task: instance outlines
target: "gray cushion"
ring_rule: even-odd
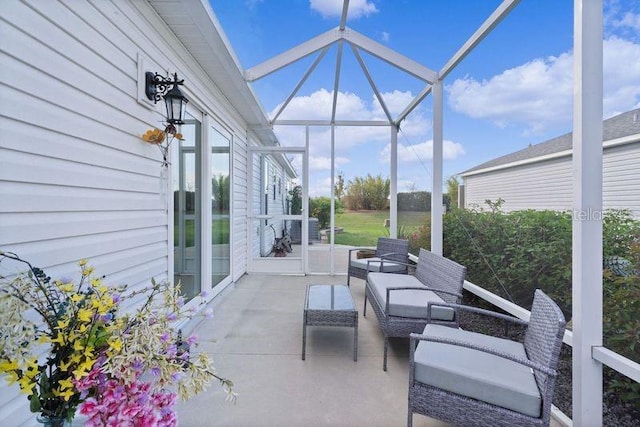
[[[536,417],[540,417],[542,400],[532,370],[528,367],[506,359],[473,349],[433,342],[421,341],[416,348],[414,377],[416,381],[458,394],[516,411],[520,413]],[[424,335],[454,339],[486,347],[527,359],[523,345],[517,342],[439,325],[429,324],[424,330]]]
[[[427,314],[427,303],[431,301],[434,302],[444,302],[436,293],[429,290],[418,280],[414,276],[401,274],[374,273],[368,273],[367,282],[384,311],[386,304],[386,290],[390,287],[422,287],[426,290],[390,290],[389,315],[396,316],[414,318],[426,318]],[[452,321],[455,313],[454,310],[448,307],[432,307],[432,319],[448,321]]]
[[[364,258],[362,259],[354,259],[350,261],[350,265],[353,267],[375,272],[402,272],[406,271],[406,266],[389,261],[385,260],[382,264],[380,258]],[[381,268],[381,263],[382,265],[382,271]]]

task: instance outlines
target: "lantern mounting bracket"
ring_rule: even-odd
[[[156,103],[161,100],[164,95],[173,87],[179,85],[183,85],[184,79],[178,81],[177,73],[173,73],[173,80],[169,77],[165,77],[158,73],[148,72],[145,73],[145,93],[148,99],[153,101]]]

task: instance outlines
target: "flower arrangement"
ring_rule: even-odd
[[[0,252],[0,262],[8,259],[27,265],[27,271],[8,278],[0,276],[0,372],[10,384],[16,383],[28,397],[31,410],[46,419],[72,420],[77,409],[88,418],[86,426],[114,426],[127,425],[174,426],[178,424],[173,408],[177,396],[185,400],[204,390],[212,379],[218,379],[231,401],[236,397],[232,382],[218,376],[205,352],[196,355],[190,350],[197,345],[197,337],[192,336],[183,341],[181,332],[173,327],[177,322],[191,318],[197,314],[196,309],[185,309],[179,287],[153,281],[149,287],[129,291],[126,286],[106,286],[85,259],[79,262],[80,278],[77,284],[69,279],[53,280],[42,271],[12,253]],[[140,308],[127,313],[120,311],[127,301]]]
[[[141,137],[144,141],[150,144],[155,145],[158,147],[163,157],[162,166],[168,166],[169,163],[167,159],[170,146],[174,139],[183,140],[183,135],[177,131],[176,127],[170,123],[163,130],[156,128],[147,130]]]

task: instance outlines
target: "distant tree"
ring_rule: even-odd
[[[387,204],[390,191],[390,182],[389,178],[384,178],[380,175],[374,177],[369,174],[366,178],[357,177],[350,181],[346,189],[346,204],[349,209],[356,210],[382,210],[387,208]]]
[[[219,212],[229,212],[229,200],[230,202],[229,194],[230,188],[229,175],[220,174],[220,175],[212,177],[212,196],[214,205],[214,209]]]
[[[458,179],[456,175],[452,175],[447,179],[445,183],[447,191],[446,193],[448,196],[451,207],[459,207],[458,204],[459,183]]]
[[[302,188],[300,185],[296,185],[293,189],[289,191],[290,201],[290,210],[291,208],[290,214],[297,215],[301,214],[302,210]]]
[[[312,198],[309,199],[309,207],[310,217],[317,218],[319,223],[320,228],[324,229],[329,228],[331,215],[331,198],[324,196]],[[343,213],[344,210],[341,201],[337,199],[335,201],[335,213],[338,214]]]
[[[335,197],[339,200],[342,200],[345,190],[344,185],[344,180],[343,173],[339,172],[337,176],[337,177],[335,185],[334,192]]]

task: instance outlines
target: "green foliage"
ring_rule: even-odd
[[[632,245],[640,235],[640,222],[633,219],[629,210],[608,210],[603,217],[603,254],[605,257],[612,256],[620,256],[625,257],[629,255],[631,251]]]
[[[603,327],[604,343],[606,347],[636,362],[640,362],[640,241],[630,242],[626,255],[628,260],[632,262],[635,269],[634,274],[623,276],[616,275],[609,269],[604,270]],[[611,380],[611,387],[616,390],[621,399],[632,403],[640,410],[640,384],[625,377],[621,377]],[[624,217],[618,223],[629,224]]]
[[[443,250],[445,255],[466,266],[468,279],[507,299],[512,300],[519,305],[529,309],[532,302],[534,288],[540,288],[556,300],[566,314],[570,312],[571,304],[571,216],[567,213],[552,211],[536,211],[530,210],[501,213],[501,200],[494,203],[488,203],[490,210],[477,209],[469,210],[454,209],[445,215],[443,223],[444,235]]]
[[[290,210],[291,208],[290,214],[297,215],[301,214],[302,210],[302,188],[300,185],[296,185],[293,189],[289,191],[290,201]]]
[[[212,196],[213,210],[217,212],[229,212],[230,202],[230,184],[229,175],[220,174],[220,175],[212,177]]]
[[[448,197],[449,202],[451,207],[455,207],[455,208],[459,207],[458,204],[458,200],[459,186],[460,184],[456,175],[453,175],[448,178],[445,183],[446,189],[447,189],[446,194]]]
[[[431,193],[426,191],[415,191],[409,192],[398,193],[398,210],[403,211],[423,211],[423,212],[431,210]]]
[[[325,229],[330,226],[331,208],[331,198],[322,196],[309,199],[309,206],[310,216],[318,219],[320,228]],[[340,214],[344,212],[343,206],[341,201],[335,198],[335,208],[336,214]]]
[[[389,178],[384,178],[380,175],[374,177],[369,174],[366,178],[358,177],[348,183],[346,190],[345,204],[348,209],[353,210],[382,210],[387,208],[388,199],[390,192],[390,182]]]
[[[409,234],[407,238],[409,241],[409,252],[417,256],[419,253],[420,248],[424,248],[430,251],[431,235],[430,218],[426,218],[423,224],[417,228],[414,232]]]

